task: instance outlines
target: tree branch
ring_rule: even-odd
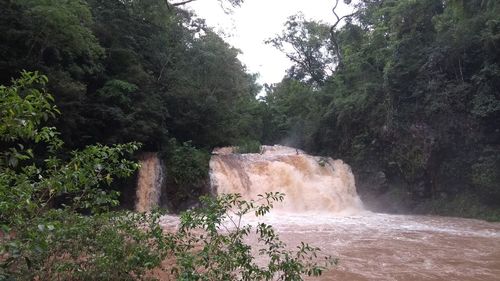
[[[173,3],[169,4],[167,0],[166,0],[167,4],[175,7],[180,6],[196,1],[197,0],[186,0],[181,2]]]
[[[335,34],[335,30],[338,25],[342,20],[353,16],[357,14],[357,12],[354,12],[350,14],[339,17],[339,16],[336,11],[337,8],[339,3],[339,0],[335,0],[335,4],[333,8],[332,7],[332,11],[337,20],[331,27],[330,30],[330,35],[332,42],[333,46],[335,50],[338,61],[338,66],[341,67],[343,66],[343,58],[340,50],[340,46],[338,40],[338,39]]]

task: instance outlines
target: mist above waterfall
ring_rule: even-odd
[[[232,153],[230,149],[226,148],[215,150],[210,162],[210,175],[213,191],[218,194],[239,193],[246,199],[257,199],[257,195],[269,192],[283,192],[286,196],[284,202],[275,205],[274,210],[293,212],[320,212],[353,214],[363,209],[361,201],[357,195],[354,177],[349,166],[341,160],[334,160],[330,158],[307,155],[302,151],[294,148],[283,146],[262,146],[261,153],[243,154]]]

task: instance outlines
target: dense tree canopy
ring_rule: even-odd
[[[320,275],[323,268],[313,262],[317,249],[303,243],[295,254],[287,250],[268,225],[258,224],[257,233],[268,248],[260,251],[270,257],[270,263],[263,268],[253,263],[251,248],[243,243],[251,227],[235,225],[236,229],[222,234],[216,230],[235,206],[240,217],[247,212],[267,213],[273,201],[283,201],[281,193],[270,193],[262,197],[268,204],[242,201],[236,194],[214,200],[204,199],[205,211],[189,211],[182,217],[179,232],[164,236],[156,210],[149,214],[110,211],[120,204],[117,182],[122,191],[136,184],[117,179],[130,177],[139,166],[134,161],[136,150],[157,151],[167,165],[168,196],[174,209],[179,210],[206,194],[209,152],[214,146],[239,145],[239,152],[258,152],[261,143],[290,145],[315,153],[344,159],[353,166],[360,192],[367,198],[389,194],[389,201],[402,201],[419,210],[500,220],[500,2],[496,0],[354,0],[354,13],[342,17],[337,14],[338,0],[332,1],[334,25],[330,26],[299,14],[288,18],[282,33],[267,42],[284,52],[294,64],[279,84],[265,85],[266,96],[256,99],[261,87],[256,83],[257,75],[250,73],[238,59],[239,52],[191,12],[183,10],[184,5],[195,0],[0,0],[0,187],[0,279],[150,280],[147,271],[160,265],[169,254],[177,259],[171,273],[178,277],[226,279],[241,275],[248,279],[299,278],[303,274]],[[239,6],[244,0],[214,0],[215,4]],[[201,275],[194,268],[205,267]],[[205,260],[206,253],[216,257]]]
[[[237,58],[238,51],[226,43],[200,20],[186,11],[167,8],[164,1],[96,1],[92,0],[84,1],[18,1],[2,0],[0,63],[0,81],[7,82],[22,69],[40,70],[50,78],[49,88],[64,116],[57,121],[67,144],[76,147],[95,142],[112,143],[131,141],[142,141],[148,150],[158,150],[171,136],[183,141],[191,140],[200,147],[229,144],[249,135],[256,139],[260,137],[258,120],[248,117],[258,106],[255,96],[259,90],[255,82],[255,76],[247,73],[245,68]]]
[[[199,18],[187,11],[180,9],[181,5],[167,5],[164,0],[103,1],[91,0],[46,0],[42,1],[22,0],[18,1],[0,0],[0,83],[6,84],[22,70],[40,71],[49,77],[48,89],[53,95],[56,103],[62,114],[53,123],[61,132],[61,137],[68,149],[82,148],[91,143],[115,144],[134,141],[143,143],[143,151],[161,151],[169,164],[179,158],[191,159],[191,150],[182,151],[183,143],[190,142],[189,147],[203,150],[205,155],[215,146],[220,146],[258,141],[262,134],[262,104],[255,99],[261,87],[256,84],[256,75],[248,73],[245,67],[237,58],[239,51],[226,43]],[[178,198],[189,198],[198,196],[205,179],[191,183],[197,187],[175,187],[182,191]],[[207,171],[209,163],[205,161],[192,161],[190,171]],[[176,167],[169,167],[169,173],[176,174]],[[230,1],[235,7],[243,1]],[[174,156],[175,151],[188,154]],[[205,157],[196,156],[196,159],[209,159]],[[184,174],[189,180],[193,176]],[[178,201],[176,196],[171,200]],[[133,180],[128,185],[134,185]]]
[[[322,85],[329,74],[331,75],[335,62],[335,57],[332,51],[332,45],[329,31],[329,27],[325,24],[306,20],[302,14],[289,17],[285,25],[285,31],[279,36],[268,41],[273,46],[286,53],[287,57],[295,64],[287,71],[289,76],[313,85]],[[286,52],[286,47],[291,47],[292,52]]]
[[[266,141],[275,142],[296,134],[296,127],[301,128],[301,138],[295,138],[297,145],[312,151],[327,153],[344,158],[354,165],[360,179],[370,174],[382,172],[392,182],[402,181],[405,190],[418,197],[435,197],[469,192],[482,195],[486,202],[497,204],[500,194],[500,71],[500,59],[498,49],[500,42],[500,6],[498,1],[450,1],[430,0],[416,1],[375,0],[359,2],[355,13],[345,21],[345,25],[334,30],[332,35],[337,43],[324,41],[323,49],[332,48],[333,61],[339,61],[338,53],[344,62],[325,81],[320,88],[310,88],[308,81],[299,76],[287,77],[280,83],[269,88],[266,102],[272,117],[267,124],[275,129],[266,130],[281,133]],[[304,41],[308,40],[310,20],[296,18],[287,23],[284,35],[279,36],[272,42],[285,42],[292,45],[295,50],[302,50]],[[303,68],[302,62],[295,60],[296,51],[288,54],[296,64],[291,70]],[[289,40],[297,34],[303,34],[299,40]],[[297,32],[289,26],[302,29]]]
[[[247,148],[256,146],[257,142],[290,144],[311,151],[345,159],[354,166],[362,192],[385,192],[389,185],[416,200],[470,194],[480,197],[484,202],[496,205],[500,196],[500,59],[498,49],[500,42],[500,6],[496,0],[421,0],[374,0],[352,1],[355,11],[341,18],[333,8],[333,26],[297,15],[291,16],[284,26],[284,32],[267,41],[287,54],[294,64],[280,83],[265,86],[267,95],[260,100],[255,99],[260,90],[255,78],[237,58],[239,51],[229,45],[199,18],[182,8],[187,1],[144,0],[121,1],[72,0],[0,0],[0,82],[5,85],[23,69],[41,71],[49,77],[48,88],[62,114],[53,122],[61,131],[61,137],[71,150],[96,142],[111,144],[135,141],[144,143],[143,150],[162,151],[169,164],[187,159],[197,159],[187,171],[206,171],[207,151],[216,146],[239,144]],[[191,188],[179,188],[185,191],[181,198],[191,198]],[[372,183],[375,179],[388,184],[369,184],[363,189],[363,182]],[[185,151],[185,157],[174,156],[173,151]],[[223,1],[237,7],[242,1]],[[193,179],[182,171],[170,171]],[[198,155],[197,149],[205,150],[205,156]]]
[[[318,276],[338,260],[328,256],[322,256],[324,262],[317,261],[319,249],[302,242],[295,251],[288,250],[270,225],[261,222],[256,226],[241,224],[241,218],[246,214],[254,213],[261,217],[271,210],[274,202],[282,202],[285,195],[278,192],[262,194],[260,200],[244,201],[239,194],[223,195],[218,198],[206,197],[201,199],[204,207],[185,212],[180,218],[179,229],[165,232],[160,221],[161,212],[155,209],[144,213],[126,211],[114,212],[110,209],[118,205],[118,193],[108,187],[115,179],[129,176],[140,165],[126,158],[140,146],[135,143],[121,144],[110,146],[92,145],[65,155],[61,149],[63,145],[56,128],[44,126],[44,122],[60,113],[45,88],[47,77],[36,73],[22,71],[20,78],[12,81],[11,85],[0,85],[0,251],[0,280],[162,280],[166,278],[178,280],[233,280],[242,276],[246,280],[302,280],[303,275]],[[175,165],[178,173],[169,176],[179,179],[179,173],[186,173],[190,178],[181,177],[180,180],[196,181],[198,171],[191,171],[188,162],[197,159],[182,159],[176,151],[171,165]],[[270,258],[267,264],[255,263],[253,248]],[[259,237],[259,245],[249,245],[247,237],[253,232]],[[185,143],[181,150],[197,151]],[[34,156],[40,150],[44,156]],[[169,261],[169,266],[163,266],[163,261]],[[157,279],[153,270],[161,274]]]

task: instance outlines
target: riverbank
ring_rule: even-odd
[[[443,196],[439,198],[419,199],[415,199],[400,189],[393,188],[382,194],[377,195],[371,194],[363,194],[361,197],[364,204],[367,209],[376,212],[396,214],[434,215],[443,216],[478,219],[493,222],[500,222],[500,208],[487,205],[481,202],[480,198],[475,195],[467,193],[454,196]]]

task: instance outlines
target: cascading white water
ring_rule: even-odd
[[[349,166],[338,160],[310,156],[292,148],[276,146],[263,148],[260,154],[233,154],[229,147],[214,151],[210,164],[213,189],[218,194],[236,192],[241,193],[245,199],[253,199],[257,194],[279,190],[287,194],[285,204],[276,207],[283,211],[269,214],[264,217],[244,216],[242,224],[255,225],[263,220],[274,227],[282,240],[292,250],[302,242],[321,248],[321,253],[338,257],[340,261],[339,265],[326,270],[321,277],[307,280],[394,281],[462,281],[498,281],[500,274],[500,223],[492,223],[476,220],[430,216],[415,216],[378,214],[362,210],[362,205],[356,193],[354,179]],[[265,264],[267,256],[258,254],[258,238],[251,232],[248,242],[253,247],[256,262]],[[178,216],[162,216],[161,224],[167,229],[175,229],[179,222]],[[160,280],[169,280],[166,276]]]
[[[275,210],[291,212],[302,212],[354,213],[362,210],[362,204],[356,192],[354,177],[349,166],[341,160],[334,160],[330,158],[310,156],[297,149],[283,146],[262,146],[261,153],[243,154],[232,153],[231,149],[226,148],[215,150],[210,162],[210,176],[213,190],[218,194],[235,193],[240,193],[244,199],[256,199],[258,194],[263,194],[267,192],[281,192],[286,195],[283,203],[275,206]]]
[[[155,207],[159,206],[160,202],[161,190],[164,183],[165,173],[165,168],[163,163],[156,153],[143,153],[140,158],[140,167],[138,175],[138,180],[137,184],[135,209],[139,212],[147,212]]]
[[[239,192],[248,200],[260,193],[278,191],[287,193],[285,204],[277,207],[284,211],[269,214],[264,217],[244,216],[242,223],[255,225],[263,220],[274,227],[282,240],[293,250],[301,241],[321,248],[321,253],[338,257],[340,261],[339,265],[326,270],[321,277],[307,280],[394,281],[462,281],[498,281],[500,274],[500,223],[492,223],[476,220],[430,216],[417,216],[378,214],[363,210],[357,195],[352,174],[348,165],[339,160],[310,156],[292,148],[276,146],[263,148],[260,154],[233,154],[229,147],[215,151],[210,163],[212,184],[215,193]],[[161,224],[167,229],[175,229],[179,222],[178,216],[162,216]],[[257,237],[252,232],[248,241],[252,247],[258,247]],[[266,263],[266,257],[258,254],[258,249],[254,248],[256,262]],[[339,213],[348,215],[339,217]],[[160,280],[169,280],[166,276]]]

